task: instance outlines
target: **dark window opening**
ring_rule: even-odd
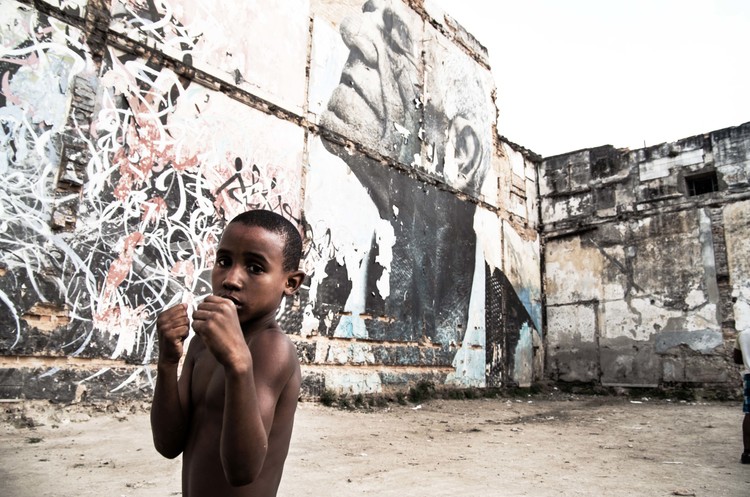
[[[688,196],[696,196],[718,191],[718,182],[715,170],[710,172],[688,177],[685,178]]]

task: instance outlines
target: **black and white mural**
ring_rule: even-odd
[[[490,204],[498,198],[497,173],[492,167],[493,141],[496,112],[492,95],[494,86],[490,72],[425,22],[419,15],[399,1],[367,1],[358,13],[349,13],[338,25],[314,24],[313,53],[326,53],[326,65],[313,67],[311,78],[311,112],[318,112],[320,126],[334,134],[311,143],[305,207],[314,247],[318,249],[307,262],[313,264],[308,321],[309,329],[326,329],[331,336],[394,342],[424,342],[438,348],[439,366],[451,366],[446,382],[484,387],[492,364],[507,361],[486,346],[488,327],[493,338],[531,341],[532,330],[537,326],[502,273],[501,222]],[[488,302],[498,308],[503,297],[525,316],[507,338],[503,336],[501,309],[488,313]]]

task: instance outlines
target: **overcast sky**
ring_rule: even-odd
[[[672,141],[750,121],[750,0],[436,0],[446,12],[458,21],[488,49],[493,73],[498,88],[499,130],[506,138],[544,156],[607,144],[634,149]]]

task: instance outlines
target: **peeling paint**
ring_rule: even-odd
[[[88,395],[140,393],[154,378],[148,366],[156,356],[155,318],[161,310],[182,301],[190,305],[209,292],[215,245],[226,221],[250,207],[275,210],[298,224],[306,235],[302,268],[309,276],[297,297],[285,299],[276,318],[295,341],[316,385],[353,393],[379,392],[423,380],[484,387],[542,377],[542,364],[520,371],[511,364],[529,353],[520,325],[506,326],[506,319],[527,319],[535,341],[541,336],[541,280],[534,162],[516,147],[498,142],[494,82],[480,44],[454,22],[433,21],[422,4],[393,2],[387,11],[367,11],[366,19],[398,16],[404,30],[396,36],[364,23],[361,1],[337,5],[311,0],[249,2],[237,9],[215,10],[193,0],[159,3],[118,0],[109,6],[71,0],[48,2],[44,9],[60,15],[49,17],[28,4],[2,3],[2,145],[0,149],[0,233],[0,300],[7,309],[0,349],[27,357],[40,353],[34,347],[43,335],[52,355],[89,362],[91,370],[76,377]],[[377,62],[360,81],[356,37],[365,33],[381,36]],[[53,382],[67,374],[64,364],[56,363],[43,376]],[[284,39],[280,50],[268,50],[267,38]],[[119,371],[115,364],[144,364]],[[334,115],[337,101],[345,111]]]
[[[675,142],[637,150],[617,150],[608,146],[574,152],[541,161],[540,173],[547,311],[547,359],[551,376],[568,381],[591,381],[609,385],[656,386],[663,382],[718,383],[727,382],[726,340],[747,324],[742,288],[748,287],[746,272],[748,230],[747,179],[736,174],[737,164],[749,162],[750,122],[741,126],[720,130]]]
[[[455,372],[448,375],[447,382],[455,385],[481,387],[485,386],[486,336],[484,298],[486,293],[485,284],[485,277],[483,265],[477,264],[474,273],[467,328],[460,346],[456,353],[452,363]],[[477,245],[477,261],[481,261],[482,248]]]
[[[533,370],[533,343],[532,336],[533,330],[525,322],[519,333],[520,337],[515,350],[514,372],[513,376],[520,387],[530,387],[534,379]]]
[[[47,303],[37,303],[28,310],[21,318],[31,326],[43,331],[49,332],[66,325],[70,322],[69,310],[63,306]]]
[[[692,350],[704,354],[710,354],[715,353],[716,349],[723,346],[723,337],[720,331],[712,330],[696,330],[694,331],[685,331],[663,332],[656,335],[656,352],[662,354],[669,353],[671,349],[684,345],[688,346]]]

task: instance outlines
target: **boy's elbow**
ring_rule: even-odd
[[[238,487],[252,484],[257,480],[260,475],[260,470],[256,471],[252,471],[248,469],[243,471],[238,470],[232,471],[226,471],[225,476],[229,484],[234,487]]]
[[[236,487],[247,485],[254,483],[258,480],[262,473],[264,457],[251,462],[246,460],[241,463],[234,464],[224,459],[222,463],[226,480],[231,486]]]
[[[227,480],[231,487],[239,487],[252,484],[255,480],[254,478],[250,477],[235,475],[227,475]]]
[[[166,450],[157,448],[157,451],[164,457],[168,459],[173,459],[180,455],[182,451],[176,450]]]
[[[178,447],[171,446],[167,444],[162,443],[155,439],[154,440],[154,446],[158,453],[164,457],[170,459],[174,459],[182,453],[182,449]]]

